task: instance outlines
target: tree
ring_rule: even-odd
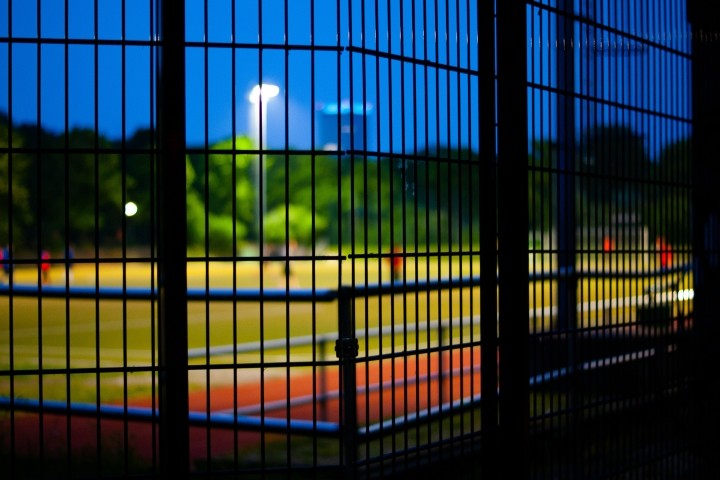
[[[96,236],[102,246],[117,242],[123,220],[122,190],[123,182],[122,162],[119,155],[110,151],[115,146],[103,137],[88,129],[76,129],[64,134],[54,134],[33,126],[15,126],[13,130],[13,148],[21,146],[38,149],[38,153],[17,155],[12,156],[14,225],[16,238],[22,238],[21,248],[35,250],[40,244],[44,248],[63,248],[66,239],[80,243],[94,243]],[[8,178],[11,162],[4,155],[3,160],[5,172],[2,178]],[[6,126],[2,131],[3,142],[7,145],[8,131]],[[70,153],[55,153],[68,148],[75,150]],[[82,148],[97,150],[83,153]],[[7,228],[6,222],[2,228]]]
[[[212,252],[230,254],[233,247],[245,238],[248,232],[253,230],[255,219],[255,211],[253,207],[257,201],[253,179],[253,170],[255,156],[244,152],[254,148],[250,139],[239,135],[235,140],[229,139],[212,146],[209,154],[191,157],[188,161],[188,225],[189,243],[197,246],[206,244]]]
[[[529,229],[536,231],[548,232],[557,226],[558,208],[557,174],[553,173],[558,161],[558,146],[550,140],[541,139],[533,142],[533,150],[529,156],[528,197]]]
[[[284,244],[291,241],[296,241],[302,244],[308,245],[312,243],[313,237],[313,212],[300,205],[289,204],[286,206],[280,206],[276,207],[265,216],[264,223],[264,238],[267,243],[278,244]],[[315,229],[322,231],[328,223],[322,215],[314,214]]]
[[[588,221],[606,223],[619,216],[642,214],[637,200],[642,193],[642,180],[649,179],[651,167],[642,136],[635,133],[630,127],[623,125],[599,125],[582,134],[578,153],[576,157],[576,171],[581,174],[580,184],[581,216]]]
[[[688,245],[690,241],[691,225],[691,190],[692,186],[691,151],[691,138],[684,138],[666,145],[655,160],[653,182],[657,185],[650,206],[653,212],[649,215],[651,232],[655,236],[663,236],[670,242],[674,244]]]
[[[435,147],[422,152],[415,158],[397,162],[392,175],[393,182],[386,182],[387,188],[392,184],[396,212],[401,212],[404,204],[406,211],[412,218],[406,219],[405,234],[408,244],[417,242],[420,249],[425,245],[443,245],[469,243],[470,239],[475,243],[479,242],[479,223],[478,218],[480,193],[479,188],[481,171],[478,153],[468,149],[452,149],[444,147]],[[414,218],[417,214],[418,219],[417,232],[418,239],[414,239],[416,226]]]
[[[11,211],[15,238],[22,238],[24,231],[28,229],[32,218],[29,201],[29,193],[27,187],[27,170],[28,160],[24,154],[13,153],[12,157],[7,151],[0,154],[0,242],[8,241],[14,244],[13,239],[9,239]],[[3,116],[0,120],[0,149],[16,149],[23,147],[23,140],[19,134],[10,131],[7,118]],[[12,132],[12,146],[10,142]]]
[[[186,201],[187,223],[187,238],[188,246],[196,246],[204,244],[205,232],[204,223],[205,213],[203,203],[196,189],[193,187],[196,177],[195,171],[189,157],[186,157]]]
[[[125,201],[137,204],[138,210],[136,214],[126,222],[126,242],[134,247],[147,246],[152,242],[155,227],[158,201],[157,192],[158,174],[156,160],[156,156],[151,153],[156,143],[156,135],[151,129],[138,129],[125,143],[125,149],[132,153],[125,156],[123,165],[125,178]]]
[[[43,154],[38,157],[33,177],[40,176],[40,191],[36,192],[36,207],[44,223],[41,241],[48,242],[53,247],[62,247],[65,237],[80,243],[93,243],[97,241],[103,246],[117,244],[122,238],[124,208],[123,201],[123,174],[121,156],[116,153],[107,153],[102,150],[111,150],[114,146],[110,141],[88,129],[71,130],[67,135],[50,136],[48,147],[63,148],[67,145],[98,148],[98,152],[62,154]]]
[[[285,212],[288,210],[291,239],[308,245],[312,240],[337,243],[338,201],[338,165],[337,158],[320,156],[314,158],[308,155],[289,155],[285,157],[269,157],[267,164],[266,216],[264,220],[264,242],[283,243],[285,238]],[[313,217],[315,221],[313,232]]]

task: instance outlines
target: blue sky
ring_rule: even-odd
[[[311,148],[311,128],[318,108],[331,103],[350,102],[371,107],[367,128],[369,149],[385,152],[412,152],[437,143],[478,149],[477,78],[467,72],[477,69],[476,13],[476,2],[397,0],[374,2],[323,0],[236,0],[234,11],[232,0],[187,0],[187,77],[188,141],[190,145],[212,144],[235,134],[251,134],[253,111],[247,97],[254,84],[271,83],[280,86],[280,95],[269,103],[267,114],[268,147]],[[75,127],[95,128],[114,140],[151,124],[153,57],[147,44],[154,32],[149,0],[0,0],[0,35],[24,41],[0,48],[0,66],[12,75],[0,75],[0,110],[7,112],[11,104],[14,123],[38,123],[56,132]],[[630,66],[630,56],[605,55],[600,62],[587,45],[575,49],[577,88],[583,93],[645,109],[656,109],[669,116],[689,116],[689,100],[667,98],[666,94],[689,82],[689,64],[651,47],[633,58],[640,61]],[[658,0],[638,2],[606,1],[597,10],[589,0],[577,1],[578,12],[617,27],[676,48],[686,49],[683,1],[673,0],[671,10],[660,10]],[[551,74],[558,50],[550,47],[555,39],[554,17],[543,9],[528,8],[529,81],[552,88],[556,81]],[[688,130],[676,121],[659,121],[606,105],[601,117],[635,126],[644,136],[651,152],[670,139],[686,135]],[[553,94],[536,90],[530,92],[532,134],[553,137]],[[573,36],[623,46],[637,43],[601,30],[576,28]],[[670,61],[688,73],[680,78],[663,78],[662,73]],[[389,56],[412,56],[431,62],[429,67],[389,60]],[[380,57],[348,51],[348,46],[378,50]],[[67,50],[63,42],[36,44],[38,36],[48,40],[70,38]],[[307,47],[312,40],[319,47],[313,59]],[[81,44],[96,37],[105,45]],[[256,46],[261,37],[266,47],[260,55]],[[124,48],[111,42],[123,39],[131,43]],[[577,112],[589,112],[585,104],[577,102]],[[592,119],[578,119],[578,128]],[[239,48],[227,48],[234,40]]]
[[[576,14],[609,27],[600,29],[590,24],[574,23],[571,39],[557,36],[557,17],[546,9],[529,7],[527,29],[531,44],[528,57],[528,81],[539,87],[531,89],[529,99],[531,136],[538,138],[556,138],[557,97],[551,90],[559,86],[556,63],[563,52],[570,52],[574,64],[575,90],[581,95],[575,102],[576,128],[578,134],[598,123],[614,123],[632,126],[645,140],[645,146],[651,156],[657,155],[666,144],[689,136],[691,111],[690,82],[691,63],[687,56],[672,54],[669,49],[689,54],[690,40],[684,0],[575,0]],[[588,103],[587,98],[597,99],[597,103]]]
[[[476,79],[462,73],[429,69],[427,86],[423,67],[401,66],[400,62],[348,53],[342,50],[350,44],[379,49],[385,53],[414,55],[459,68],[476,67],[476,47],[467,33],[474,28],[475,11],[464,2],[459,12],[452,1],[435,11],[412,11],[414,2],[390,2],[375,12],[373,2],[366,2],[364,20],[357,1],[353,13],[353,32],[349,34],[349,12],[345,11],[346,3],[333,0],[314,0],[315,44],[329,49],[316,52],[313,63],[308,49],[281,50],[272,47],[284,46],[287,20],[287,44],[305,46],[311,42],[311,0],[288,0],[288,17],[284,17],[285,0],[236,1],[234,33],[231,0],[187,0],[187,41],[194,42],[240,43],[250,47],[258,42],[261,29],[263,43],[269,46],[260,56],[256,48],[237,48],[192,46],[187,49],[187,73],[188,141],[192,145],[210,144],[233,135],[233,114],[236,134],[250,132],[251,107],[247,97],[253,86],[261,82],[279,85],[282,93],[269,103],[267,125],[269,147],[310,148],[311,126],[316,109],[330,103],[368,104],[373,113],[368,118],[369,147],[385,151],[415,148],[430,144],[458,142],[469,146],[476,137],[477,116],[466,94],[469,89],[477,99]],[[147,126],[151,117],[151,55],[148,46],[99,45],[96,54],[94,46],[71,43],[66,52],[63,44],[16,43],[12,45],[12,90],[9,96],[8,78],[0,75],[0,109],[7,111],[11,100],[14,123],[38,123],[56,132],[75,127],[95,128],[113,139]],[[12,37],[16,39],[37,39],[62,39],[67,37],[74,41],[95,38],[107,40],[147,41],[153,35],[149,0],[125,0],[124,32],[121,0],[69,0],[67,13],[64,0],[19,1],[0,0],[0,19],[8,10],[8,1],[12,1]],[[402,123],[403,111],[408,124],[414,116],[422,124],[428,121],[428,136]],[[419,108],[411,92],[428,92],[428,107]],[[1,48],[0,64],[9,69],[8,48]],[[9,36],[9,22],[0,20],[0,35]],[[440,41],[436,46],[432,32],[437,21]],[[411,36],[413,13],[417,35]],[[467,99],[463,105],[456,100],[461,94]],[[233,64],[236,82],[232,85]],[[311,78],[314,73],[314,99]],[[286,112],[289,126],[286,133]]]

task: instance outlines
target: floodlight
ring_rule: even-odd
[[[259,101],[266,102],[270,99],[277,96],[280,90],[277,85],[267,84],[261,84],[253,87],[249,95],[249,101],[254,104],[259,103]]]

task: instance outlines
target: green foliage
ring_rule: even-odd
[[[581,212],[581,218],[594,222],[600,221],[604,223],[612,222],[613,217],[626,215],[637,210],[639,192],[643,181],[649,178],[652,166],[650,159],[645,150],[643,138],[626,125],[605,125],[594,127],[581,136],[579,151],[576,157],[576,170],[589,179],[580,183],[580,205],[586,207]]]
[[[690,139],[682,139],[667,145],[656,157],[651,159],[645,150],[643,138],[630,128],[622,125],[606,125],[593,128],[580,136],[573,170],[568,173],[574,183],[576,216],[578,227],[600,225],[609,226],[630,218],[649,228],[650,237],[663,236],[673,243],[686,244],[689,240],[691,211],[690,200],[691,194]],[[529,228],[538,231],[548,231],[555,227],[560,213],[558,180],[564,172],[558,169],[558,147],[550,141],[540,140],[535,143],[529,159],[530,173],[528,178],[530,223]]]
[[[186,198],[187,220],[187,240],[189,246],[203,245],[205,231],[204,226],[205,208],[198,192],[193,186],[196,177],[195,172],[190,159],[186,157],[186,187],[187,193]]]
[[[30,209],[27,172],[27,162],[25,156],[16,154],[11,157],[8,153],[0,153],[0,219],[8,219],[0,222],[0,243],[9,237],[10,226],[9,221],[11,217],[15,228],[21,231],[27,229],[31,221],[32,215]],[[10,145],[10,132],[7,125],[7,118],[0,118],[0,148],[7,149]],[[14,149],[23,147],[22,138],[13,137],[12,142]]]
[[[196,154],[186,157],[188,246],[227,256],[244,242],[257,243],[260,239],[258,215],[264,211],[263,242],[353,246],[360,250],[387,252],[398,244],[417,250],[478,245],[480,234],[480,164],[474,151],[433,148],[405,158],[296,154],[258,156],[251,139],[241,136],[214,144],[206,154]],[[155,134],[149,130],[139,130],[122,145],[86,129],[71,130],[67,135],[47,132],[34,126],[15,126],[10,132],[6,116],[0,118],[0,227],[0,244],[7,242],[11,206],[14,243],[24,250],[35,250],[39,241],[43,248],[62,249],[67,239],[78,248],[116,248],[124,242],[129,247],[148,246],[157,235],[157,154],[153,153]],[[688,139],[669,144],[656,158],[650,160],[641,137],[624,125],[598,126],[579,136],[574,168],[576,216],[579,226],[609,222],[616,215],[637,214],[653,235],[664,235],[671,243],[688,242],[690,211],[690,148]],[[529,229],[547,231],[554,228],[559,214],[558,151],[552,141],[536,141],[529,156]],[[133,200],[140,208],[134,217],[124,217],[123,203]],[[264,186],[264,203],[260,199],[260,183]],[[47,153],[61,152],[69,146],[72,153]],[[130,153],[121,156],[121,147]],[[37,148],[40,153],[26,153]]]
[[[663,149],[654,164],[654,181],[663,183],[663,187],[651,192],[654,202],[649,206],[653,210],[646,213],[651,230],[655,236],[664,236],[670,243],[686,245],[690,242],[691,226],[691,200],[692,171],[690,166],[692,156],[690,139],[686,138],[668,145]]]
[[[212,150],[218,150],[233,151],[238,153],[212,153],[208,158],[208,184],[207,199],[210,211],[218,215],[231,217],[233,213],[233,201],[235,204],[235,213],[237,220],[249,225],[253,220],[253,209],[247,208],[255,203],[255,189],[253,183],[253,169],[257,163],[253,155],[241,152],[255,148],[249,138],[240,136],[235,139],[235,145],[231,139],[212,146]]]
[[[20,152],[12,153],[13,205],[13,228],[14,242],[20,250],[37,248],[38,241],[43,248],[62,249],[67,238],[74,243],[93,244],[97,241],[109,245],[118,244],[121,238],[123,217],[123,189],[132,183],[132,179],[124,173],[124,165],[119,154],[108,152],[115,145],[88,129],[76,129],[60,136],[32,127],[21,126],[13,129],[13,148],[24,147],[41,149],[39,154]],[[70,154],[42,153],[67,148],[98,148],[98,153],[77,151]],[[11,163],[8,155],[3,155],[0,168],[8,172],[2,178],[8,178]],[[6,201],[9,190],[6,180],[0,188]],[[7,145],[8,133],[4,126],[0,141]],[[3,222],[1,234],[8,235],[8,222]]]
[[[557,166],[558,156],[557,145],[550,141],[542,140],[534,142],[532,151],[529,157],[528,194],[528,209],[529,229],[536,231],[547,231],[555,227],[558,209],[557,176],[551,173]]]
[[[251,141],[246,137],[239,136],[214,145],[208,155],[197,155],[188,159],[187,167],[188,215],[188,244],[198,246],[207,245],[213,253],[231,254],[233,246],[244,240],[253,227],[255,213],[252,207],[256,195],[254,186],[253,172],[255,165],[254,156],[243,152],[254,149]]]
[[[267,177],[266,206],[267,215],[264,220],[264,241],[271,243],[283,243],[285,238],[285,206],[289,204],[290,238],[302,244],[310,244],[314,236],[317,240],[336,243],[338,223],[338,163],[335,157],[312,157],[308,155],[290,155],[286,157],[269,157],[265,173]],[[314,228],[312,221],[315,214]]]
[[[156,214],[157,192],[157,168],[154,156],[146,153],[133,153],[125,156],[124,164],[125,174],[125,201],[131,201],[138,205],[138,212],[131,218],[126,220],[126,240],[129,246],[147,245],[151,243],[155,229],[153,220]],[[139,150],[151,150],[155,141],[153,131],[141,129],[128,139],[125,146],[128,151]]]
[[[264,238],[267,243],[280,244],[293,240],[306,245],[311,244],[313,239],[313,212],[302,206],[293,204],[286,206],[279,206],[267,213],[264,219],[264,230],[265,234]],[[323,215],[317,213],[314,217],[315,232],[322,231],[327,227],[327,222]]]
[[[233,222],[232,216],[208,214],[208,243],[210,251],[218,254],[231,255],[233,251],[233,247],[237,239],[242,239],[245,235],[245,227],[240,222]]]

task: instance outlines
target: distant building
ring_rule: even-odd
[[[355,103],[351,105],[349,101],[344,101],[339,104],[333,103],[319,105],[317,109],[317,141],[320,148],[327,150],[362,150],[366,149],[365,120],[374,108],[369,104]]]

